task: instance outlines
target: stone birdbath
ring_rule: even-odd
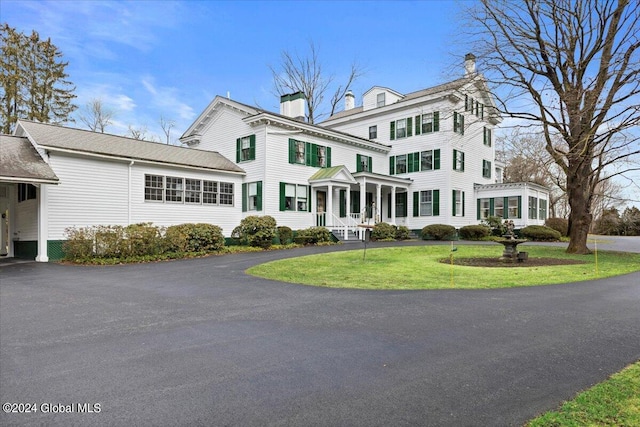
[[[499,259],[500,261],[509,263],[513,263],[517,260],[519,260],[517,247],[519,244],[529,241],[526,239],[516,239],[514,232],[514,225],[513,221],[509,220],[504,223],[507,230],[506,234],[504,234],[500,240],[496,240],[497,243],[504,245],[504,250],[502,255]]]

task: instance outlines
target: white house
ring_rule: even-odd
[[[143,141],[117,136],[20,120],[17,124],[14,136],[0,136],[0,208],[3,220],[1,253],[41,261],[60,258],[66,228],[96,225],[126,225],[144,222],[152,222],[158,225],[168,225],[190,222],[207,222],[219,225],[227,236],[238,223],[240,196],[244,173],[243,169],[214,151],[202,151]]]
[[[513,220],[517,228],[543,224],[547,216],[548,190],[530,183],[502,183],[502,164],[496,162],[493,133],[500,120],[483,77],[475,72],[474,55],[467,55],[463,78],[405,95],[379,85],[366,92],[359,107],[352,92],[347,94],[344,109],[319,125],[305,123],[305,101],[301,93],[282,96],[279,114],[217,96],[180,138],[186,148],[19,120],[14,135],[0,138],[0,210],[3,214],[3,235],[0,247],[10,256],[36,257],[40,262],[60,257],[65,228],[95,225],[125,225],[142,222],[169,225],[190,222],[208,222],[221,226],[226,237],[247,215],[271,215],[279,224],[298,229],[319,225],[330,227],[340,238],[353,238],[362,223],[388,222],[418,231],[428,224],[444,223],[459,227],[476,223],[490,215]]]

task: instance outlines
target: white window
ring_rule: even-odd
[[[377,137],[377,125],[375,125],[369,127],[369,139],[376,139]]]
[[[495,216],[502,218],[504,218],[505,217],[504,212],[504,198],[500,197],[494,199],[494,212]]]
[[[164,185],[164,177],[157,175],[145,175],[145,201],[163,201]]]
[[[488,198],[483,198],[485,199],[480,199],[480,219],[485,219],[489,217],[490,215],[490,199]]]
[[[433,132],[433,113],[427,113],[422,115],[422,120],[421,129],[422,133],[426,133]]]
[[[539,217],[538,219],[542,220],[546,220],[547,218],[547,200],[543,199],[539,199]]]
[[[491,166],[491,162],[486,160],[483,160],[482,174],[484,178],[491,178],[491,170],[492,170]]]
[[[433,216],[433,193],[431,189],[427,191],[420,191],[420,208],[419,212],[420,216]]]
[[[528,218],[531,219],[537,219],[538,211],[538,199],[535,197],[529,196],[528,199]]]
[[[219,203],[220,205],[224,205],[233,206],[233,193],[234,195],[233,183],[220,182],[219,185],[220,186]]]
[[[396,156],[395,160],[395,173],[398,174],[406,173],[407,171],[407,154],[402,154],[404,155],[400,155]]]
[[[257,210],[258,194],[258,189],[257,182],[252,182],[247,185],[247,210],[251,211],[253,210]]]
[[[425,151],[421,152],[421,169],[422,171],[429,170],[433,170],[433,151],[429,150],[431,151]]]
[[[457,171],[464,171],[464,153],[460,151],[454,149],[453,151],[454,157],[454,170]]]
[[[284,194],[281,192],[281,210],[290,211],[299,211],[304,212],[308,211],[307,198],[308,186],[284,183],[281,183],[281,188],[284,187]]]
[[[381,107],[385,106],[385,93],[378,93],[377,96],[377,107]]]
[[[396,121],[395,133],[395,137],[398,138],[403,138],[407,136],[406,127],[406,119],[401,119]]]
[[[218,198],[218,182],[212,181],[203,180],[203,204],[217,204]]]
[[[454,120],[453,127],[454,132],[462,134],[464,134],[464,116],[456,112],[454,112]]]
[[[305,142],[301,141],[295,141],[295,162],[299,164],[304,164],[306,163],[305,156]]]
[[[240,161],[245,161],[252,160],[251,155],[251,137],[248,136],[246,137],[241,138],[240,143]]]
[[[326,167],[326,147],[322,146],[316,146],[317,154],[317,160],[318,158],[317,166],[322,168]]]
[[[171,177],[167,176],[166,178],[165,200],[168,202],[182,203],[184,198],[184,189],[183,178],[175,177]]]
[[[307,211],[307,186],[302,185],[298,185],[297,188],[297,210],[300,211]]]
[[[188,203],[201,204],[201,181],[194,179],[185,179],[185,202]]]
[[[454,200],[454,204],[453,215],[456,216],[464,216],[464,192],[460,190],[453,190]]]
[[[520,218],[519,205],[517,196],[513,196],[508,198],[508,217],[511,218]]]

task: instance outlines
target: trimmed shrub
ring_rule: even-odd
[[[491,234],[491,230],[488,226],[482,225],[470,225],[459,228],[459,234],[460,238],[468,240],[480,240],[487,237]]]
[[[140,223],[138,224],[133,224],[125,227],[124,231],[126,238],[126,256],[132,256],[155,255],[164,252],[165,246],[162,236],[162,229],[149,223]]]
[[[294,242],[300,244],[315,244],[325,242],[332,242],[331,233],[327,228],[323,227],[311,227],[306,229],[298,230],[294,238]]]
[[[249,216],[241,220],[238,232],[238,240],[243,244],[248,244],[249,246],[260,247],[265,249],[271,246],[277,234],[276,220],[270,216]]]
[[[92,229],[88,227],[86,228],[69,228],[65,229],[65,235],[67,239],[63,244],[63,250],[67,259],[80,259],[92,257],[94,254],[94,233]]]
[[[551,228],[544,226],[531,225],[524,228],[519,231],[519,235],[524,238],[536,241],[555,241],[560,240],[561,236],[560,232]]]
[[[410,237],[410,232],[407,226],[398,226],[397,229],[395,237],[396,240],[408,240]]]
[[[170,251],[183,252],[208,252],[220,250],[224,247],[225,240],[220,227],[212,224],[204,223],[200,223],[194,224],[188,223],[168,227],[165,233],[166,248]]]
[[[559,232],[563,236],[568,236],[568,220],[564,218],[548,218],[545,222],[545,226],[553,229]]]
[[[428,240],[430,239],[439,240],[454,239],[456,231],[455,227],[449,225],[441,224],[433,224],[424,227],[421,232],[423,240]]]
[[[278,226],[277,229],[280,244],[285,245],[291,243],[293,240],[293,232],[291,228],[286,226]]]
[[[375,224],[371,232],[370,238],[372,241],[385,240],[396,240],[397,227],[393,225],[384,222],[380,222]]]

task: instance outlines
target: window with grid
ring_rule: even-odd
[[[421,191],[420,194],[420,209],[419,207],[420,216],[433,216],[433,193],[431,189],[426,191]]]
[[[460,171],[460,172],[464,171],[464,153],[460,151],[454,149],[453,152],[453,169],[456,171]]]
[[[494,215],[501,218],[505,218],[504,203],[504,198],[500,197],[501,198],[495,198],[494,201]]]
[[[453,216],[464,216],[464,192],[460,190],[453,190],[454,205],[453,212]]]
[[[454,112],[453,121],[453,128],[454,132],[462,134],[464,134],[464,116],[456,112]]]
[[[508,218],[520,218],[519,205],[519,197],[517,196],[513,196],[508,198]]]
[[[421,169],[422,171],[429,170],[433,170],[433,151],[429,150],[431,151],[425,151],[421,152]]]
[[[184,198],[184,187],[183,178],[176,177],[172,177],[166,176],[165,200],[169,202],[182,203]]]
[[[222,205],[233,206],[234,185],[231,183],[220,182],[219,185],[220,189],[219,198],[219,204]]]
[[[398,174],[406,173],[407,171],[407,154],[402,154],[404,155],[400,155],[396,156],[395,161],[396,159],[395,166],[395,173]]]
[[[190,203],[201,204],[201,181],[194,179],[185,179],[185,202]]]
[[[528,218],[531,219],[537,219],[538,211],[538,199],[535,197],[529,196],[528,199]]]
[[[485,199],[480,199],[479,204],[480,208],[480,212],[479,213],[480,219],[485,219],[489,217],[490,215],[490,199],[488,198],[483,198]]]
[[[145,187],[144,192],[145,196],[145,200],[150,201],[163,201],[164,183],[164,177],[159,175],[149,175],[145,174]]]
[[[377,94],[377,104],[376,102],[377,107],[381,107],[385,106],[385,100],[386,98],[385,93],[381,93]]]
[[[395,132],[395,137],[398,138],[403,138],[407,136],[406,131],[406,119],[401,119],[396,121]]]
[[[491,178],[491,162],[486,160],[483,160],[482,173],[483,177],[486,178]]]
[[[218,182],[212,181],[202,180],[202,190],[203,188],[202,198],[203,204],[217,204],[218,200]]]

